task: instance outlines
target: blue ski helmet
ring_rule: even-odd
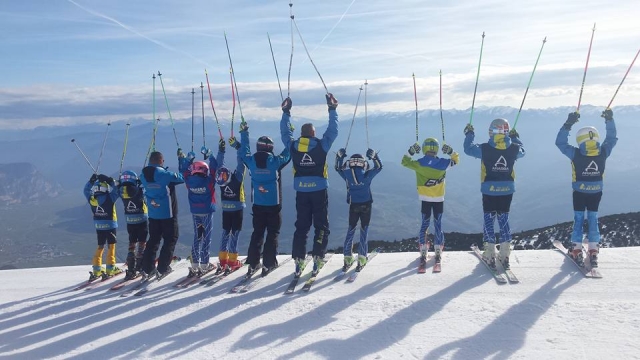
[[[221,186],[226,186],[231,180],[231,173],[229,169],[225,167],[220,167],[216,172],[216,183]]]
[[[119,180],[120,184],[124,185],[125,184],[136,184],[138,180],[138,176],[135,172],[128,170],[124,171],[123,171],[119,178]]]

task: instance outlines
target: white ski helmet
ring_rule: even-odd
[[[578,146],[585,142],[585,141],[592,140],[599,142],[599,135],[598,131],[595,127],[589,126],[581,128],[577,131],[576,136],[576,141],[578,145]]]
[[[496,118],[498,119],[493,120],[490,125],[489,128],[489,137],[491,138],[495,135],[501,134],[507,136],[508,136],[510,129],[509,123],[506,119],[500,118]]]

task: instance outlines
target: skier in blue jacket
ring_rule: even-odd
[[[149,238],[143,255],[142,266],[142,273],[144,279],[154,275],[161,278],[172,271],[170,264],[178,238],[177,203],[175,185],[184,183],[183,177],[180,173],[170,172],[164,166],[164,158],[161,152],[153,151],[149,157],[149,165],[142,169],[141,182],[145,190],[145,197],[147,202],[149,219]],[[164,239],[156,268],[155,259],[161,241]]]
[[[290,153],[287,147],[278,155],[273,154],[274,145],[273,140],[267,136],[259,137],[256,144],[256,153],[252,155],[249,140],[248,126],[245,121],[240,124],[241,144],[240,156],[250,172],[253,203],[252,211],[253,215],[253,230],[248,251],[247,263],[249,267],[247,276],[252,276],[260,267],[260,255],[264,240],[262,276],[265,276],[278,266],[276,257],[277,253],[278,237],[282,222],[281,215],[282,201],[280,176],[282,169],[290,162]],[[266,242],[264,236],[266,230]]]
[[[329,92],[325,96],[328,108],[329,118],[329,123],[321,139],[317,138],[315,128],[310,122],[301,126],[301,137],[294,140],[292,127],[290,123],[290,111],[292,103],[290,98],[285,99],[282,104],[283,114],[280,126],[283,141],[286,148],[290,150],[294,173],[294,188],[296,192],[296,206],[297,216],[295,225],[296,229],[293,236],[292,255],[296,265],[294,276],[300,276],[306,264],[306,241],[312,224],[315,229],[312,253],[314,262],[313,271],[314,276],[324,266],[325,262],[324,258],[328,242],[329,231],[328,206],[328,176],[327,155],[338,134],[338,115],[336,111],[339,101]]]
[[[374,169],[369,169],[369,165],[366,159],[360,154],[353,154],[345,164],[344,161],[346,157],[346,149],[340,148],[336,154],[335,165],[335,169],[341,177],[345,180],[347,188],[347,201],[350,205],[349,210],[349,226],[345,240],[343,252],[344,256],[343,272],[347,271],[354,261],[352,254],[352,249],[353,239],[358,221],[360,221],[360,239],[358,251],[358,263],[355,271],[359,271],[367,264],[368,245],[367,236],[371,217],[372,203],[371,183],[373,179],[382,169],[382,163],[377,153],[372,149],[368,149],[366,153],[367,158],[373,161],[374,165]]]
[[[598,225],[598,210],[602,195],[603,184],[606,161],[617,143],[617,133],[612,110],[607,108],[601,115],[605,119],[606,135],[604,140],[601,144],[597,129],[590,126],[579,129],[576,135],[577,148],[568,143],[568,138],[571,128],[578,120],[581,115],[577,112],[570,113],[567,120],[557,134],[556,145],[564,155],[570,159],[572,164],[572,177],[574,220],[572,236],[572,246],[568,254],[580,265],[584,265],[582,246],[583,236],[584,212],[587,211],[588,233],[588,255],[592,267],[598,267],[598,259],[600,236]]]
[[[474,144],[474,130],[472,125],[468,123],[465,128],[464,153],[470,156],[481,159],[481,188],[484,218],[483,235],[484,248],[483,257],[491,266],[495,267],[496,254],[494,224],[496,217],[500,228],[500,252],[497,257],[505,269],[509,269],[509,264],[511,233],[509,223],[509,214],[512,198],[515,191],[515,163],[517,159],[521,158],[526,154],[516,129],[510,130],[508,121],[500,118],[492,121],[489,128],[489,141],[481,144]]]
[[[115,203],[119,196],[116,188],[114,179],[103,174],[93,174],[85,186],[83,192],[85,197],[90,204],[93,215],[94,223],[97,235],[98,245],[93,257],[89,281],[93,281],[100,277],[106,278],[122,272],[116,265],[116,230],[118,226]],[[102,260],[105,243],[108,248],[106,260],[106,269],[102,269]]]
[[[215,269],[214,265],[209,262],[213,212],[216,210],[215,187],[215,178],[219,161],[212,155],[210,150],[203,146],[201,151],[209,161],[195,161],[195,153],[189,152],[186,157],[182,149],[178,149],[179,170],[184,179],[188,194],[188,198],[193,221],[194,237],[191,252],[191,264],[189,268],[188,277],[201,276]],[[218,153],[218,159],[224,156],[225,148],[225,141],[222,137],[219,142]]]

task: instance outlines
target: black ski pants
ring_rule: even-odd
[[[252,209],[253,223],[253,231],[249,245],[247,262],[252,267],[257,266],[260,261],[260,255],[264,242],[264,250],[262,251],[263,259],[263,266],[269,268],[277,265],[276,254],[277,256],[278,238],[282,222],[281,215],[281,205],[267,206],[253,205]],[[266,230],[266,242],[264,236]]]
[[[149,238],[143,256],[142,271],[148,274],[153,270],[156,255],[162,239],[163,242],[158,259],[158,264],[157,268],[158,272],[163,273],[167,271],[168,267],[171,262],[179,234],[178,228],[177,217],[165,219],[149,219]]]
[[[294,233],[292,252],[293,259],[302,259],[306,257],[306,241],[312,224],[315,229],[312,252],[312,256],[317,256],[324,257],[328,242],[329,230],[328,207],[328,191],[325,189],[320,191],[308,192],[302,192],[298,191],[296,194],[296,203],[297,217],[295,225],[296,229]]]

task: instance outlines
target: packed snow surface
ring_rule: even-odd
[[[431,273],[432,260],[426,274],[417,274],[417,253],[380,254],[367,265],[354,283],[333,282],[342,264],[342,256],[337,254],[329,261],[309,293],[302,293],[302,281],[293,295],[283,294],[292,276],[293,264],[290,260],[245,294],[232,294],[228,292],[247,269],[242,269],[212,287],[196,285],[181,290],[172,286],[187,273],[185,268],[177,270],[143,297],[120,297],[121,291],[107,290],[118,280],[112,279],[89,291],[72,289],[88,277],[89,266],[0,271],[0,358],[25,359],[292,359],[628,359],[640,357],[640,346],[637,340],[640,328],[640,248],[618,248],[601,250],[600,266],[604,279],[587,279],[560,253],[554,250],[514,251],[511,258],[512,268],[520,280],[519,284],[500,285],[471,252],[445,252],[441,274]]]

